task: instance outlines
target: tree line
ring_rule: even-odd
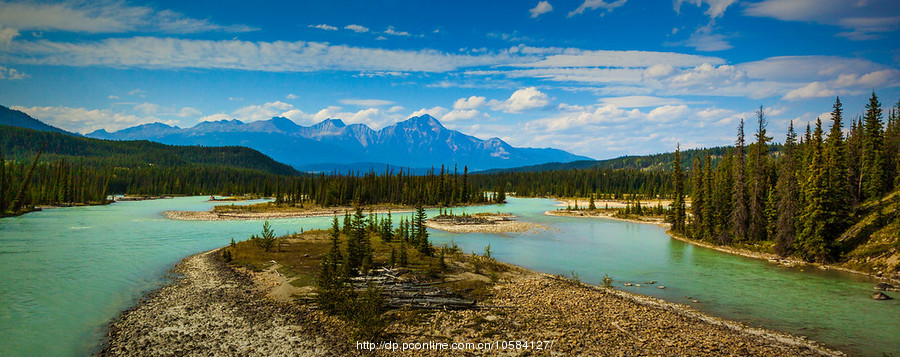
[[[861,209],[868,200],[880,213],[883,197],[900,186],[900,103],[890,108],[885,125],[881,104],[873,91],[862,116],[850,121],[848,134],[844,134],[844,112],[839,97],[834,102],[829,128],[818,118],[813,126],[807,125],[803,134],[799,136],[791,122],[780,155],[770,156],[770,138],[767,134],[767,122],[763,108],[757,110],[752,143],[747,144],[743,119],[738,127],[735,145],[718,164],[713,164],[710,155],[695,159],[687,175],[681,168],[678,147],[673,162],[673,200],[667,217],[675,233],[720,244],[773,244],[775,252],[783,256],[794,255],[809,261],[827,262],[839,259],[844,252],[837,239],[861,216]],[[690,212],[686,209],[685,198],[689,194],[691,199]]]

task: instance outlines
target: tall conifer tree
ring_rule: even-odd
[[[793,251],[794,241],[796,234],[796,222],[798,207],[797,203],[799,190],[796,173],[797,166],[796,157],[796,141],[797,137],[791,121],[784,146],[784,153],[779,163],[779,173],[776,188],[778,213],[774,235],[776,253],[782,256],[789,256]]]
[[[685,221],[686,217],[684,195],[684,174],[681,168],[680,143],[676,147],[673,164],[673,175],[674,197],[671,206],[672,214],[671,218],[672,230],[680,234],[685,234]]]
[[[738,130],[738,136],[736,141],[735,154],[735,158],[733,164],[734,177],[733,178],[733,196],[732,200],[733,204],[733,209],[731,217],[731,229],[733,237],[738,241],[742,241],[747,238],[748,230],[748,211],[746,187],[746,177],[745,172],[746,166],[744,148],[745,141],[744,136],[744,120],[741,119]]]
[[[766,135],[766,122],[764,109],[761,106],[756,113],[757,117],[756,144],[753,149],[753,169],[752,171],[749,204],[750,218],[748,230],[748,236],[753,241],[758,241],[765,240],[767,235],[767,221],[765,213],[765,207],[767,198],[768,184],[767,171],[768,173],[768,148],[767,143],[772,139]]]
[[[862,163],[861,161],[863,199],[879,198],[885,190],[885,184],[883,154],[883,142],[882,111],[880,103],[874,91],[867,105],[864,120],[864,133]]]

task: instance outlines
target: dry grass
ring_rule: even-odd
[[[425,282],[447,281],[442,287],[471,299],[484,299],[489,293],[492,285],[498,281],[505,274],[510,274],[510,267],[504,264],[488,258],[463,254],[457,249],[449,247],[436,247],[434,256],[423,255],[414,248],[407,245],[408,264],[405,268],[404,278]],[[298,234],[293,234],[279,237],[281,244],[266,252],[251,241],[241,241],[226,248],[232,256],[232,264],[258,272],[270,268],[274,262],[280,265],[277,271],[292,281],[291,285],[298,287],[316,287],[316,276],[320,273],[322,260],[330,248],[330,232],[325,230],[313,230]],[[399,263],[400,241],[384,242],[377,235],[371,234],[370,239],[373,250],[373,262],[376,268],[389,266],[391,250],[397,250],[396,258]],[[341,234],[342,254],[346,254],[347,235]],[[444,250],[444,269],[441,268],[440,251]]]

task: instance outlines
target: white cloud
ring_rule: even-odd
[[[393,107],[389,108],[387,112],[390,113],[396,113],[401,111],[405,109],[403,106],[395,105],[397,106],[391,106]]]
[[[585,0],[579,7],[572,11],[568,13],[568,17],[572,17],[576,15],[584,13],[587,10],[594,10],[600,8],[604,9],[608,12],[625,4],[627,0],[618,0],[607,3],[606,1],[602,0]]]
[[[139,116],[114,112],[110,110],[105,110],[65,107],[29,107],[13,106],[12,108],[26,113],[33,117],[52,125],[68,130],[85,133],[100,129],[105,129],[113,131],[137,125],[155,122],[162,122],[171,125],[176,125],[178,121],[168,120],[161,120],[153,116]]]
[[[383,33],[396,36],[410,36],[412,35],[408,32],[404,31],[397,31],[393,26],[389,26],[385,32]]]
[[[686,40],[682,42],[682,45],[696,49],[697,51],[710,52],[727,50],[734,47],[726,40],[726,35],[712,33],[702,28],[691,34],[691,36]]]
[[[251,121],[268,120],[277,116],[284,116],[283,114],[288,111],[294,109],[293,105],[279,101],[269,102],[260,105],[252,105],[243,107],[236,110],[232,113],[234,118],[244,121]]]
[[[178,111],[177,116],[183,118],[191,118],[198,117],[203,114],[202,113],[201,111],[195,108],[191,107],[183,107],[182,109]]]
[[[41,65],[96,66],[162,69],[192,68],[253,70],[276,72],[299,72],[325,70],[442,72],[467,67],[505,64],[532,59],[528,56],[513,55],[507,51],[477,55],[461,54],[450,54],[434,50],[391,50],[376,48],[355,47],[314,42],[251,42],[235,40],[212,41],[149,37],[111,38],[98,41],[67,43],[44,40],[30,41],[15,41],[0,50],[10,62]]]
[[[518,113],[524,111],[543,108],[550,104],[550,98],[544,93],[539,90],[535,87],[528,87],[516,91],[511,95],[509,99],[502,101],[492,100],[489,104],[493,110],[498,110],[509,113]]]
[[[610,158],[624,155],[649,154],[674,150],[676,142],[681,142],[683,148],[691,147],[716,146],[733,140],[733,126],[740,117],[752,114],[712,107],[704,108],[692,108],[683,104],[652,107],[645,110],[635,109],[628,110],[609,104],[587,107],[582,110],[560,112],[556,115],[527,122],[518,130],[511,132],[509,142],[514,145],[535,146],[550,146],[597,158]],[[685,127],[697,128],[700,130],[684,130]]]
[[[488,118],[487,114],[483,113],[476,109],[455,109],[440,117],[441,122],[451,122],[463,120],[470,120],[476,118]]]
[[[674,5],[675,11],[679,13],[682,4],[687,2],[695,5],[701,7],[705,4],[709,6],[705,14],[709,16],[712,20],[723,16],[727,8],[737,1],[735,0],[675,0]]]
[[[300,97],[292,93],[290,93],[286,96],[287,97],[285,98],[290,100],[299,98]]]
[[[212,122],[231,119],[232,118],[228,115],[223,113],[216,113],[218,114],[214,114],[202,117],[197,121],[201,122]]]
[[[812,82],[805,86],[788,92],[783,98],[787,100],[792,100],[821,97],[831,97],[837,95],[837,91],[830,89],[824,84],[820,82]]]
[[[15,2],[0,2],[0,23],[9,28],[20,30],[41,30],[92,33],[160,32],[165,33],[197,33],[214,31],[233,32],[241,32],[254,31],[258,29],[243,25],[224,26],[215,24],[203,19],[194,19],[170,10],[158,10],[144,6],[131,6],[124,2],[114,0],[93,2],[83,1],[70,1],[59,3]]]
[[[746,79],[746,73],[737,69],[736,67],[729,65],[714,66],[710,64],[703,64],[694,68],[682,71],[665,79],[668,86],[676,88],[700,88],[711,91],[718,87],[725,86],[730,86],[744,82]]]
[[[647,79],[653,79],[665,77],[669,76],[676,71],[675,67],[670,64],[658,64],[649,67],[643,71],[642,76]]]
[[[453,109],[476,109],[481,107],[486,104],[486,98],[479,96],[472,96],[468,98],[461,98],[455,101],[453,105]]]
[[[335,31],[339,29],[337,27],[325,24],[316,24],[314,25],[309,25],[306,27],[313,28],[329,31]]]
[[[10,28],[6,28],[0,25],[0,45],[5,45],[11,43],[12,40],[20,35],[18,31],[15,29]]]
[[[110,95],[106,98],[109,99],[113,100],[117,99],[120,99],[120,97],[115,95]]]
[[[852,40],[867,40],[881,38],[885,34],[897,31],[900,27],[900,16],[896,16],[897,5],[895,0],[831,0],[827,1],[807,0],[766,0],[748,4],[744,11],[745,16],[768,17],[784,21],[791,21],[812,22],[840,27],[845,30],[837,35]]]
[[[540,1],[535,7],[529,10],[532,18],[536,18],[541,15],[552,11],[553,9],[552,5],[547,1]]]
[[[146,115],[154,115],[159,112],[160,106],[153,103],[149,103],[145,102],[145,103],[138,104],[134,106],[134,110],[138,112],[142,113]]]
[[[359,33],[364,33],[369,31],[370,29],[367,27],[355,24],[351,24],[344,27],[344,29],[350,30]]]
[[[365,106],[372,107],[385,106],[395,104],[395,102],[387,100],[375,99],[343,99],[339,101],[341,104],[359,106]]]
[[[593,51],[576,49],[548,48],[536,48],[520,46],[512,48],[510,52],[520,52],[524,54],[542,54],[547,56],[538,61],[510,64],[517,67],[545,68],[550,67],[647,67],[655,65],[664,64],[680,67],[699,65],[703,63],[720,64],[725,63],[724,59],[715,57],[676,53],[672,52],[599,50]]]
[[[415,117],[427,114],[437,118],[441,117],[449,111],[445,108],[440,106],[436,106],[431,108],[422,108],[412,113],[407,117]]]
[[[679,105],[684,103],[681,99],[673,98],[665,98],[650,96],[625,96],[621,97],[610,97],[600,98],[599,102],[603,104],[613,105],[620,108],[630,108],[653,107],[665,105]]]
[[[0,80],[20,80],[29,77],[29,75],[16,69],[0,65]]]

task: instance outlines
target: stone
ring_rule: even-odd
[[[893,287],[891,284],[883,282],[878,282],[874,287],[875,290],[886,291],[888,291],[894,289],[894,285]]]
[[[661,285],[657,287],[660,289],[665,289],[665,286]]]
[[[872,294],[872,299],[875,300],[888,300],[892,299],[891,297],[879,291]]]

